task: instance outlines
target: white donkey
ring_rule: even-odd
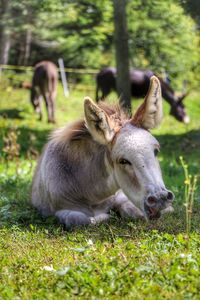
[[[32,203],[44,216],[55,215],[68,228],[74,225],[82,225],[104,221],[109,219],[109,211],[113,209],[119,212],[122,217],[153,219],[160,217],[161,213],[172,210],[173,193],[165,188],[160,169],[159,163],[156,157],[159,150],[159,143],[148,131],[161,123],[162,117],[162,100],[159,80],[153,75],[147,96],[132,119],[128,119],[122,111],[104,104],[97,105],[87,96],[84,103],[85,113],[85,121],[80,121],[56,131],[52,134],[52,138],[46,146],[40,159],[34,176],[32,188]]]

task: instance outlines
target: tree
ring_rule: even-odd
[[[186,11],[187,12],[193,17],[199,26],[200,26],[200,9],[199,0],[178,0],[179,3],[183,6]]]
[[[40,60],[47,59],[55,62],[62,55],[66,66],[73,67],[98,69],[104,66],[115,65],[114,50],[113,1],[107,0],[45,0],[41,1],[35,0],[0,0],[0,57],[7,61],[10,41],[10,46],[9,64],[34,64]],[[149,68],[159,74],[167,72],[176,84],[181,88],[181,82],[186,79],[193,83],[195,76],[198,72],[199,51],[197,26],[190,16],[186,13],[180,4],[183,0],[123,0],[123,4],[127,3],[127,16],[128,32],[129,54],[131,67],[140,68]],[[188,4],[195,15],[195,6],[190,4],[198,3],[198,0],[184,0]]]
[[[82,67],[99,68],[100,65],[105,65],[112,64],[112,60],[114,62],[112,50],[113,38],[113,21],[112,23],[113,12],[112,1],[108,0],[68,0],[64,2],[63,8],[56,20],[53,20],[53,24],[51,34],[53,34],[53,38],[59,43],[59,47],[58,51],[61,51],[66,64],[71,67]]]
[[[172,0],[163,0],[159,1],[151,0],[137,0],[129,2],[128,11],[129,12],[128,19],[129,32],[130,54],[132,65],[137,68],[149,68],[160,74],[167,72],[173,80],[172,81],[177,83],[177,87],[181,88],[182,81],[186,79],[192,83],[194,80],[194,71],[198,64],[199,57],[198,48],[198,44],[199,38],[195,29],[195,23],[189,16],[185,15],[184,9],[177,3]]]
[[[28,63],[31,51],[31,45],[34,38],[40,36],[40,30],[38,26],[44,19],[44,15],[47,17],[49,14],[52,19],[54,14],[58,9],[61,10],[61,4],[62,0],[45,0],[41,1],[35,0],[0,0],[0,55],[1,63],[7,64],[7,62],[10,49],[10,45],[15,46],[12,50],[12,59],[11,63],[26,64]],[[41,24],[44,26],[47,24]],[[48,27],[48,31],[50,30]]]
[[[8,0],[0,0],[0,64],[7,64],[9,56],[10,44],[10,32],[8,24],[8,18],[10,6],[10,1]]]
[[[126,23],[126,0],[113,0],[114,7],[114,11],[115,43],[116,60],[117,72],[117,89],[120,100],[121,106],[127,109],[131,109],[131,94],[130,87],[129,64],[129,60],[128,39],[128,35]]]

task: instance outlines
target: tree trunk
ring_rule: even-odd
[[[8,64],[9,55],[10,47],[10,37],[9,33],[4,33],[3,37],[1,38],[0,55],[0,64],[6,65],[7,64]]]
[[[7,28],[7,23],[9,11],[9,5],[10,1],[8,0],[1,0],[0,3],[0,64],[7,64],[8,62],[10,46],[10,34],[8,26]]]
[[[127,0],[113,0],[114,8],[114,16],[115,38],[115,50],[116,56],[117,78],[117,91],[120,98],[120,105],[126,109],[131,109],[131,96],[130,83],[129,66],[129,62],[128,39],[128,34],[126,20],[126,6]]]
[[[31,46],[32,34],[31,29],[27,29],[26,33],[25,44],[24,59],[23,64],[26,65],[27,65],[30,55]]]
[[[25,52],[24,45],[24,37],[21,33],[20,43],[19,41],[19,47],[18,45],[19,49],[19,52],[17,61],[17,65],[21,66],[23,64]]]

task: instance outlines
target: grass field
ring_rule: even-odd
[[[174,213],[148,223],[131,220],[122,220],[113,214],[108,224],[78,228],[71,232],[66,231],[54,218],[43,219],[29,204],[31,180],[35,164],[35,158],[47,140],[49,132],[53,128],[80,117],[83,110],[83,96],[88,95],[93,97],[94,91],[86,87],[82,90],[74,88],[69,98],[63,98],[60,86],[58,95],[56,116],[57,120],[57,125],[50,125],[46,123],[46,113],[44,122],[39,122],[33,112],[29,100],[29,92],[25,90],[13,89],[5,81],[0,83],[0,215],[0,299],[139,299],[200,299],[200,188],[199,181],[195,194],[190,241],[186,237],[186,230],[184,196],[184,175],[179,158],[181,154],[184,158],[192,175],[200,175],[200,93],[194,91],[187,97],[186,104],[188,113],[191,118],[191,123],[187,126],[179,123],[168,114],[169,106],[165,103],[165,118],[162,126],[153,132],[161,144],[161,151],[159,158],[166,186],[174,192],[176,197]],[[6,156],[5,144],[9,134],[14,148],[9,161]],[[133,106],[137,107],[140,101],[133,101]],[[15,158],[13,154],[19,151],[19,158]],[[113,93],[110,98],[115,98]],[[16,147],[20,144],[20,150]],[[15,135],[17,139],[15,144]]]

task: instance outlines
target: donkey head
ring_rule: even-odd
[[[185,105],[184,105],[183,101],[187,94],[188,93],[183,93],[182,95],[177,98],[177,100],[172,103],[170,113],[172,115],[179,121],[184,123],[187,124],[190,122],[190,118],[189,117],[186,113],[185,109]]]
[[[118,186],[135,205],[142,210],[148,219],[158,218],[163,210],[172,210],[172,202],[174,197],[172,192],[166,189],[163,180],[157,156],[159,149],[159,142],[152,136],[148,130],[157,126],[161,123],[162,117],[162,102],[160,84],[157,78],[153,75],[148,93],[143,103],[139,108],[133,118],[121,124],[117,123],[102,109],[96,105],[88,98],[85,101],[85,117],[87,126],[92,136],[98,143],[106,145],[108,149],[110,158],[109,169],[111,174],[113,174]]]
[[[40,104],[39,92],[37,88],[32,86],[31,89],[31,98],[30,96],[31,103],[35,112],[38,114],[39,114],[39,118],[41,121],[42,117],[42,114]]]

